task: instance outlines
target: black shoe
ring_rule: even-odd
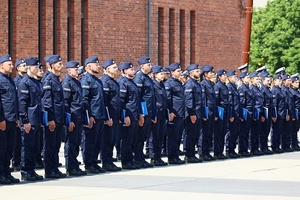
[[[107,170],[102,168],[98,165],[95,165],[95,167],[99,172],[100,173],[105,173],[106,171]]]
[[[15,172],[16,171],[20,171],[22,167],[20,164],[19,165],[13,166]]]
[[[62,173],[61,171],[57,170],[56,172],[60,177],[58,178],[66,178],[67,177],[66,173]]]
[[[203,155],[199,156],[203,161],[212,161],[210,157],[206,155]]]
[[[121,168],[116,166],[115,164],[111,163],[112,164],[107,164],[102,166],[102,168],[108,171],[114,172],[123,170]]]
[[[11,180],[7,178],[4,176],[0,176],[0,184],[11,184]]]
[[[178,155],[185,155],[185,153],[183,151],[179,150],[178,153]]]
[[[151,159],[151,163],[155,166],[165,166],[169,164],[165,162],[161,159]]]
[[[56,172],[50,172],[52,173],[47,173],[45,174],[45,178],[60,178],[60,174],[59,174]]]
[[[220,160],[228,159],[228,157],[223,154],[218,154],[213,156],[215,157],[213,158]]]
[[[285,153],[286,152],[293,152],[294,150],[290,148],[285,148],[287,149],[283,149]]]
[[[139,168],[136,168],[136,165],[132,163],[128,163],[126,164],[122,164],[122,169],[125,169],[134,170]]]
[[[252,155],[253,154],[247,151],[241,151],[243,152],[239,152],[239,155],[242,157],[251,157]]]
[[[273,154],[273,151],[272,151],[267,148],[267,149],[262,150],[263,153],[267,155],[269,155]]]
[[[81,170],[73,169],[68,169],[66,173],[68,176],[81,176],[82,174]]]
[[[168,163],[171,164],[176,164],[180,165],[181,164],[185,164],[185,161],[182,160],[178,158],[174,158],[176,159],[168,159]]]
[[[207,154],[207,156],[212,160],[210,161],[215,161],[217,159],[210,154]]]
[[[237,155],[238,154],[232,153],[226,153],[226,156],[229,158],[234,159],[238,158]]]
[[[295,146],[293,147],[294,151],[300,151],[300,147],[299,146]]]
[[[142,160],[144,161],[137,161],[134,163],[138,165],[142,168],[152,168],[153,166],[153,164],[146,162],[148,161]]]
[[[38,180],[43,180],[44,179],[43,176],[39,175],[34,171],[33,174],[36,178]]]
[[[193,156],[191,157],[185,157],[185,161],[188,163],[197,163],[202,162],[202,160],[197,158],[198,157]]]
[[[250,152],[255,156],[261,156],[265,154],[261,151],[259,150],[255,150]]]
[[[82,170],[79,168],[78,171],[80,171],[82,176],[83,176],[87,175],[87,172]]]
[[[6,175],[6,178],[10,180],[12,184],[13,183],[18,183],[21,181],[19,179],[15,178],[11,175]]]
[[[98,169],[92,166],[90,167],[85,167],[85,171],[88,173],[93,174],[99,174],[100,173]]]
[[[34,174],[25,173],[21,173],[21,180],[28,181],[37,181],[37,179],[34,175]]]
[[[274,153],[285,153],[283,152],[285,151],[280,148],[274,148],[276,149],[272,149]]]

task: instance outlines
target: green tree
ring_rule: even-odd
[[[264,65],[266,65],[272,74],[279,68],[285,66],[287,72],[291,74],[299,72],[300,66],[300,0],[275,0],[268,2],[265,8],[260,8],[254,9],[252,22],[250,64],[252,71]]]

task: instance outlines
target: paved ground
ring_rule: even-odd
[[[267,156],[247,158],[234,160],[218,161],[195,164],[187,164],[180,166],[176,166],[156,167],[152,169],[143,169],[132,171],[124,170],[120,172],[74,178],[69,178],[57,180],[51,180],[47,179],[41,182],[32,183],[22,182],[20,184],[7,186],[0,186],[0,199],[26,199],[35,200],[47,199],[58,200],[56,199],[71,200],[84,199],[84,200],[100,198],[103,199],[202,199],[272,199],[300,199],[300,152],[294,152]],[[20,173],[13,172],[14,176],[20,178]],[[63,163],[63,153],[60,153],[61,160]],[[38,174],[43,174],[43,170],[38,170]],[[116,162],[119,167],[121,162]],[[65,171],[63,167],[60,170]]]

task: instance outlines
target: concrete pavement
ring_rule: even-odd
[[[210,199],[300,199],[300,152],[293,152],[291,153],[278,154],[267,156],[255,157],[221,161],[205,162],[197,164],[187,164],[179,166],[175,166],[155,167],[151,169],[142,169],[133,171],[125,170],[119,172],[88,176],[55,180],[45,179],[44,181],[31,183],[22,181],[18,184],[6,186],[0,185],[0,191],[1,199],[22,199],[39,200],[43,199],[60,200],[95,199],[99,198],[104,199],[200,199],[198,198]],[[20,172],[12,172],[14,176],[20,178]],[[61,161],[64,162],[63,151],[60,154]],[[37,174],[44,174],[43,170],[37,170]],[[61,171],[65,172],[65,168],[61,167]],[[115,163],[120,167],[120,162]]]

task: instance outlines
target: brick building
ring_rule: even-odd
[[[36,56],[42,59],[49,54],[60,54],[64,61],[76,59],[82,63],[87,56],[96,55],[100,58],[101,62],[110,57],[114,58],[118,64],[123,61],[130,61],[137,65],[137,59],[144,55],[150,55],[152,62],[165,66],[173,62],[180,62],[184,67],[192,63],[205,64],[211,64],[217,68],[236,68],[242,64],[242,55],[245,17],[243,9],[246,4],[246,0],[114,0],[13,0],[4,1],[0,2],[1,27],[0,36],[3,40],[0,44],[1,54],[10,53],[14,61],[21,57]]]

